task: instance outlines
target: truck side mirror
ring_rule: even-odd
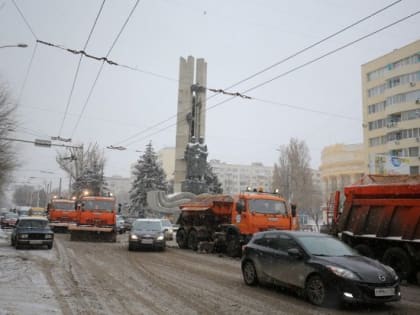
[[[291,206],[291,211],[292,217],[296,217],[296,206],[297,205],[293,204]]]
[[[118,205],[118,213],[121,213],[122,204],[120,202]]]
[[[238,213],[242,213],[244,211],[244,207],[243,203],[236,203],[236,209]]]

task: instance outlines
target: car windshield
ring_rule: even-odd
[[[43,220],[21,220],[19,223],[19,227],[28,228],[44,228],[47,226],[48,222],[49,221]]]
[[[86,210],[102,210],[110,212],[112,212],[114,208],[114,202],[109,201],[89,200],[85,200],[84,203],[83,209]]]
[[[250,200],[249,201],[249,208],[251,212],[253,212],[265,214],[287,214],[287,210],[285,202],[274,200],[252,199]]]
[[[172,227],[172,226],[171,222],[167,219],[163,219],[162,222],[162,226],[165,227]]]
[[[4,217],[7,219],[14,218],[18,218],[18,215],[14,213],[6,213]]]
[[[310,254],[317,256],[357,256],[357,253],[345,244],[338,240],[330,237],[308,236],[299,236],[298,239],[303,245]]]
[[[53,202],[53,209],[60,210],[68,211],[75,210],[75,206],[74,203],[62,202]]]
[[[156,231],[160,231],[162,230],[162,226],[160,221],[135,221],[133,224],[133,230],[137,230]]]

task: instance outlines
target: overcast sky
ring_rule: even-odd
[[[36,40],[11,0],[0,0],[0,45],[27,43],[29,48],[0,48],[0,80],[7,85],[12,97],[19,102],[16,117],[19,125],[14,137],[28,140],[47,139],[51,136],[73,137],[73,144],[96,142],[103,148],[107,159],[105,174],[128,176],[131,164],[135,162],[147,143],[151,140],[156,151],[166,146],[175,146],[175,127],[164,128],[176,122],[171,120],[127,142],[120,141],[176,114],[179,58],[190,55],[206,59],[208,67],[208,88],[225,88],[267,67],[374,12],[396,1],[393,0],[282,0],[194,0],[144,0],[140,2],[108,58],[119,63],[157,74],[162,77],[105,64],[77,128],[76,123],[101,64],[96,60],[83,58],[68,113],[64,114],[80,56],[38,43],[31,67],[29,67]],[[326,145],[362,143],[362,114],[361,65],[420,38],[420,14],[310,65],[284,76],[248,93],[253,97],[279,104],[237,98],[208,111],[206,119],[206,140],[209,150],[209,158],[237,164],[261,162],[272,167],[278,157],[277,147],[288,143],[292,136],[305,141],[310,149],[312,168],[319,168],[321,151]],[[15,0],[38,39],[78,50],[83,48],[103,0],[39,1]],[[242,92],[419,10],[419,0],[404,0],[377,15],[316,47],[231,90]],[[89,54],[101,57],[107,53],[136,1],[107,0],[86,49]],[[55,161],[56,149],[41,148],[28,144],[16,144],[21,167],[16,173],[17,182],[31,176],[34,183],[52,180],[55,185],[62,174]],[[104,147],[117,144],[128,146],[126,151],[109,150]],[[218,96],[208,100],[207,107],[214,105],[228,97]],[[27,70],[30,74],[23,88]]]

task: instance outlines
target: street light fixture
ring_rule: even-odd
[[[19,44],[7,45],[0,46],[0,48],[9,48],[13,47],[20,48],[27,48],[28,46],[27,44],[23,43],[17,43]]]

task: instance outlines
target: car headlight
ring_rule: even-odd
[[[22,239],[24,238],[28,238],[28,234],[19,234],[19,238],[23,238]]]
[[[130,238],[133,240],[137,240],[138,238],[138,236],[134,234],[130,235]]]
[[[383,266],[391,275],[391,276],[394,280],[398,280],[399,278],[397,274],[393,268],[387,265],[383,265]]]
[[[45,239],[52,239],[53,235],[51,234],[46,234],[45,237]]]
[[[360,280],[360,279],[356,274],[349,270],[342,268],[334,266],[328,265],[329,266],[325,266],[336,275],[347,279],[356,280]]]
[[[157,238],[157,240],[164,240],[164,236],[163,235],[159,235]]]

